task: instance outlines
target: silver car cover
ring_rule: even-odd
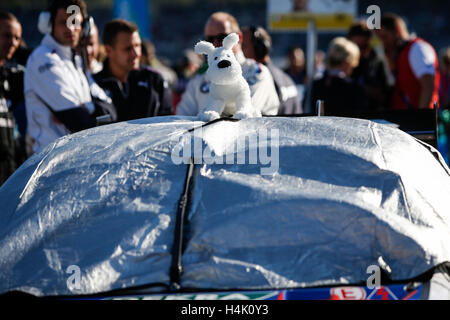
[[[176,220],[180,198],[184,190],[189,158],[193,158],[195,164],[190,192],[183,246],[181,288],[200,289],[268,289],[364,283],[369,276],[366,269],[382,260],[390,267],[392,280],[411,279],[450,259],[450,171],[439,156],[433,155],[426,147],[404,132],[389,126],[365,120],[325,117],[247,119],[238,122],[221,121],[190,132],[204,123],[188,117],[162,117],[116,124],[85,131],[60,139],[27,161],[0,190],[0,293],[16,290],[40,296],[91,294],[151,284],[169,287]],[[73,270],[80,270],[79,285],[73,288]]]

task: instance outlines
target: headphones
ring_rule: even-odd
[[[266,55],[270,53],[271,49],[271,43],[270,39],[266,38],[262,32],[263,28],[259,26],[252,26],[249,28],[252,34],[252,43],[254,48],[255,56],[257,60],[264,58]]]
[[[50,12],[48,11],[42,11],[39,16],[38,23],[38,29],[41,34],[51,33],[52,29],[52,27],[50,21]]]
[[[47,10],[40,13],[38,21],[38,30],[43,34],[51,33],[52,32],[52,28],[50,8],[52,7],[52,3],[51,3]],[[86,12],[86,15],[83,20],[82,27],[81,39],[84,39],[89,37],[95,24],[93,17],[89,16]]]

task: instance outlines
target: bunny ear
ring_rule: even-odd
[[[223,43],[223,47],[227,50],[229,50],[233,48],[239,41],[239,36],[235,33],[230,33],[225,39],[224,37]]]
[[[213,44],[209,42],[205,41],[201,41],[197,43],[195,47],[195,52],[199,54],[204,54],[208,55],[212,53],[213,52],[215,48]]]

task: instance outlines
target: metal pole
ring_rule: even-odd
[[[308,24],[307,39],[307,63],[306,68],[308,81],[306,85],[306,97],[305,112],[310,113],[314,112],[312,105],[311,95],[312,89],[312,84],[314,79],[315,69],[315,55],[317,47],[317,35],[316,24],[314,20],[315,19],[311,19]]]
[[[318,117],[324,116],[324,101],[322,100],[318,100],[316,103],[316,113]]]

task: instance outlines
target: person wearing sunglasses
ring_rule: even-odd
[[[243,35],[236,19],[231,15],[225,12],[215,12],[209,18],[206,23],[204,31],[205,40],[212,43],[216,47],[220,47],[224,38],[232,32],[239,34],[240,42],[232,49],[242,68],[244,77],[249,84],[251,91],[253,107],[259,108],[263,115],[277,115],[280,103],[274,84],[272,76],[266,66],[251,59],[247,59],[242,52],[241,44],[243,39]],[[178,106],[177,105],[176,115],[192,116],[196,116],[205,105],[208,97],[210,83],[206,76],[207,65],[199,70],[198,74],[193,78],[189,82]],[[233,115],[226,114],[222,114],[224,117]]]

